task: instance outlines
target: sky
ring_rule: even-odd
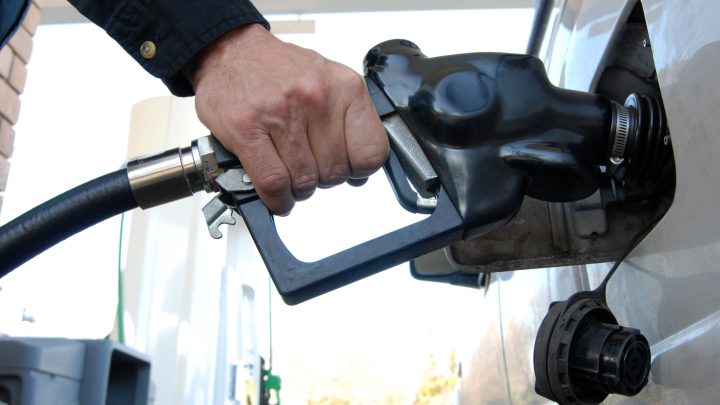
[[[372,390],[364,391],[362,387],[394,387],[410,398],[432,353],[446,355],[462,341],[462,327],[483,309],[478,306],[482,291],[412,280],[406,264],[295,307],[286,307],[274,296],[274,348],[276,371],[284,376],[286,403],[299,403],[314,395],[317,387],[340,378],[352,379],[358,372],[341,364],[354,364],[365,372],[363,381],[348,388],[358,398],[368,394],[366,403],[374,402]],[[78,184],[119,168],[125,160],[131,107],[142,99],[169,94],[161,82],[148,75],[99,29],[89,24],[39,26],[22,103],[8,185],[0,215],[1,225],[30,208]],[[120,220],[114,217],[56,246],[0,281],[0,333],[100,337],[108,333],[114,317]],[[406,38],[416,43],[427,56],[483,51],[524,52],[532,17],[532,10],[462,10],[402,13],[398,12],[269,17],[273,19],[308,19],[316,21],[315,34],[280,35],[282,39],[313,49],[360,72],[364,55],[373,45],[392,38]],[[277,221],[285,243],[302,259],[320,258],[418,219],[398,208],[382,175],[374,176],[368,186],[356,189],[345,187],[321,192],[307,203],[299,204],[291,216]],[[36,319],[35,323],[22,322],[22,315]],[[83,310],[81,317],[66,314]]]

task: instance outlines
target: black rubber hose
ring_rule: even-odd
[[[526,50],[527,55],[539,56],[539,54],[543,38],[552,13],[554,2],[550,0],[537,0],[536,5],[534,19]]]
[[[33,257],[72,235],[113,216],[137,207],[135,199],[131,190],[126,170],[122,169],[95,179],[66,192],[34,208],[0,228],[0,279]]]

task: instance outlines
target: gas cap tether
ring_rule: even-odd
[[[628,255],[663,217],[658,216],[636,235],[628,248],[612,267],[600,285],[594,291],[580,291],[564,301],[553,302],[539,329],[534,346],[534,368],[536,380],[535,392],[562,405],[571,404],[599,404],[610,394],[633,396],[639,393],[647,384],[651,367],[651,353],[649,343],[639,330],[618,325],[617,320],[607,305],[606,291],[608,282]]]

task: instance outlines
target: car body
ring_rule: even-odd
[[[720,3],[709,1],[686,2],[657,0],[638,1],[616,0],[601,1],[564,0],[553,3],[554,15],[543,35],[543,46],[539,55],[545,63],[550,80],[557,86],[582,91],[595,91],[614,50],[621,48],[628,39],[621,34],[632,13],[642,7],[648,35],[639,46],[651,49],[658,83],[668,119],[676,165],[676,188],[672,204],[663,218],[622,264],[608,285],[608,303],[621,325],[640,329],[651,345],[652,367],[648,385],[640,394],[632,398],[611,395],[605,403],[715,403],[720,395],[716,382],[720,376],[720,313],[719,218],[714,212],[720,193],[720,183],[713,178],[720,168],[716,157],[720,148],[720,125],[715,118],[720,102],[719,72],[720,52],[720,27],[714,22],[720,14]],[[533,346],[537,332],[551,302],[564,300],[574,292],[597,287],[612,265],[607,263],[491,273],[478,300],[476,311],[468,319],[469,344],[462,351],[458,402],[463,404],[522,403],[544,403],[548,401],[534,392]]]

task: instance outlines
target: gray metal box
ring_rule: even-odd
[[[150,360],[144,355],[110,340],[73,340],[58,338],[17,338],[1,337],[0,342],[0,404],[15,405],[96,405],[100,404],[115,405],[145,405],[149,403],[150,367]]]

